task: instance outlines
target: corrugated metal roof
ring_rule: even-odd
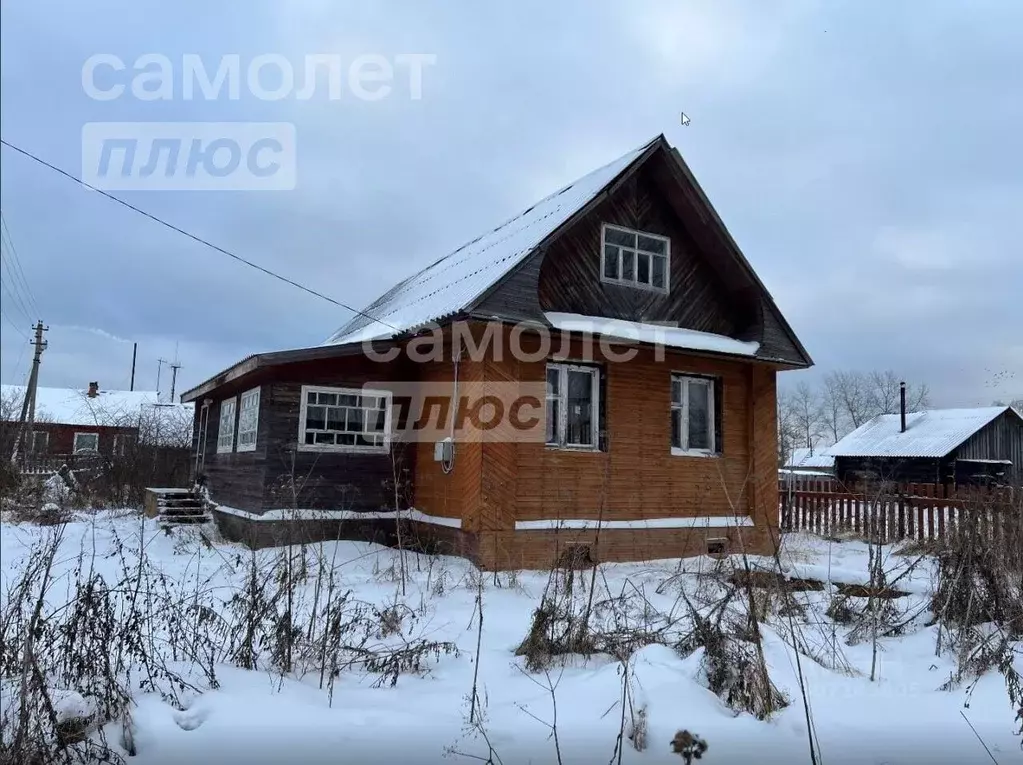
[[[391,337],[466,310],[479,297],[521,262],[545,239],[598,195],[654,143],[654,139],[545,198],[493,230],[469,242],[396,286],[365,308],[362,315],[355,316],[330,337],[323,345],[351,343]]]
[[[785,467],[794,469],[803,468],[834,468],[835,457],[830,452],[830,447],[818,448],[812,450],[805,447],[793,449],[791,457]]]
[[[992,407],[957,409],[939,409],[907,414],[907,432],[901,432],[901,418],[899,414],[887,414],[878,416],[858,428],[827,450],[833,456],[864,457],[944,457],[978,431],[1006,411],[1008,407]]]

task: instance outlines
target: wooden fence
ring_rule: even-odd
[[[1012,488],[992,489],[965,487],[950,491],[939,485],[908,483],[865,493],[852,490],[833,479],[800,478],[780,482],[780,523],[783,531],[800,531],[826,536],[848,536],[876,541],[885,544],[903,540],[928,540],[944,538],[969,521],[976,523],[979,532],[997,546],[1012,545],[1019,537],[1023,506]]]

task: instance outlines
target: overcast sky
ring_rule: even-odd
[[[929,384],[936,405],[972,405],[1023,395],[1023,51],[1023,2],[691,2],[467,2],[63,2],[13,0],[2,5],[2,137],[76,174],[81,170],[81,130],[84,123],[119,121],[257,121],[296,124],[297,188],[278,192],[122,192],[123,197],[153,214],[348,304],[363,307],[393,283],[593,168],[663,132],[679,149],[816,362],[815,370],[785,375],[788,384],[838,368],[893,369],[909,380]],[[56,175],[4,147],[2,154],[2,210],[40,313],[50,327],[41,376],[42,385],[128,387],[133,340],[140,344],[136,388],[155,388],[158,358],[180,358],[179,392],[254,352],[318,344],[349,318],[348,312],[260,274]],[[330,101],[323,81],[311,100],[259,101],[243,85],[241,100],[182,100],[178,81],[170,101],[91,100],[82,89],[82,64],[96,53],[113,53],[129,65],[146,52],[167,55],[180,79],[182,54],[199,54],[212,72],[223,54],[241,53],[243,69],[255,54],[278,53],[294,62],[300,86],[305,55],[332,52],[348,63],[360,54],[435,53],[416,101],[400,71],[388,98],[368,103],[347,92]],[[4,319],[1,336],[3,382],[24,382],[31,353],[23,337]],[[29,321],[5,294],[3,310],[26,335]]]

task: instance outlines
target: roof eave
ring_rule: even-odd
[[[777,306],[776,302],[744,254],[715,208],[676,147],[672,147],[665,142],[670,156],[674,159],[676,166],[691,185],[701,202],[709,213],[713,222],[722,235],[726,244],[734,256],[776,311],[778,319],[800,353],[803,357],[804,364],[793,368],[807,368],[814,365],[812,358],[797,336],[781,310]]]
[[[279,351],[252,355],[233,365],[182,394],[180,398],[181,403],[192,402],[225,385],[241,378],[259,369],[286,364],[352,355],[361,352],[364,345],[362,341],[348,344],[317,346],[307,348]],[[388,345],[393,344],[394,339],[373,341],[374,345],[379,344]]]

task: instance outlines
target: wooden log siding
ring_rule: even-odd
[[[418,368],[404,357],[389,363],[377,362],[362,356],[350,356],[263,368],[218,390],[211,406],[204,468],[214,502],[258,514],[267,510],[292,508],[333,510],[344,509],[371,511],[391,508],[394,504],[394,465],[390,454],[307,452],[297,450],[302,385],[360,387],[368,383],[383,387],[391,380],[415,380]],[[261,390],[256,450],[247,452],[216,453],[220,402],[259,385]],[[415,449],[404,448],[394,454],[410,478],[415,475]],[[291,490],[291,477],[295,479],[296,491]]]

